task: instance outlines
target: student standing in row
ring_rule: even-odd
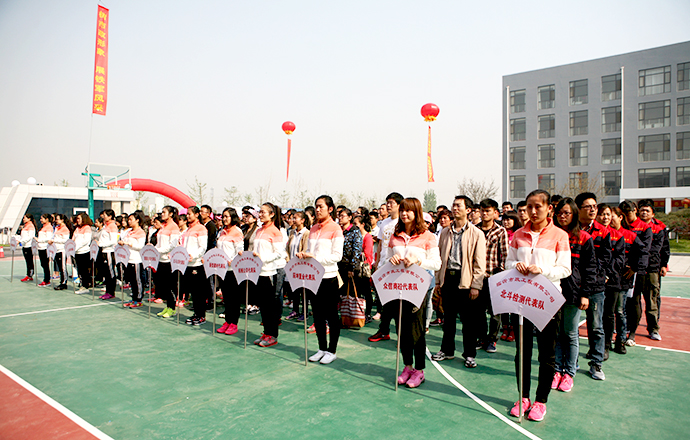
[[[154,276],[154,281],[156,288],[156,296],[166,302],[166,307],[156,315],[166,318],[170,318],[176,314],[176,300],[177,280],[171,270],[170,253],[174,248],[178,246],[180,236],[178,212],[177,208],[168,205],[163,207],[160,217],[162,224],[156,235],[156,248],[159,252],[160,256],[158,268]]]
[[[141,280],[141,274],[143,270],[142,261],[140,252],[146,243],[146,234],[141,226],[144,221],[143,216],[137,212],[129,215],[127,219],[129,229],[122,234],[119,244],[129,247],[130,253],[129,260],[125,270],[125,280],[130,285],[132,296],[132,301],[126,302],[123,306],[131,308],[137,308],[142,306],[143,292],[143,288]]]
[[[52,226],[53,216],[47,213],[43,213],[40,218],[42,226],[39,232],[38,231],[37,243],[39,259],[43,270],[43,281],[37,285],[40,287],[50,286],[50,273],[49,260],[47,254],[47,247],[54,234],[53,224]]]
[[[31,245],[33,240],[36,236],[36,227],[35,220],[32,214],[26,213],[23,218],[23,225],[20,233],[19,240],[18,240],[22,247],[22,252],[26,263],[27,271],[27,275],[20,281],[25,282],[33,281],[34,273],[34,263],[32,249]]]
[[[225,322],[221,327],[217,329],[217,333],[223,333],[227,335],[235,334],[238,330],[238,323],[240,312],[240,305],[245,302],[245,291],[238,286],[235,273],[232,268],[231,263],[237,255],[241,255],[244,250],[244,241],[242,232],[238,226],[240,224],[240,220],[234,208],[225,208],[222,215],[223,228],[217,240],[217,247],[223,250],[228,258],[228,265],[225,278],[221,282],[221,289],[223,293],[225,305]],[[244,281],[245,284],[250,281]]]

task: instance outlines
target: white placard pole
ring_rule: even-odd
[[[151,310],[152,293],[153,287],[153,283],[151,270],[151,266],[148,266],[148,287],[149,293],[148,310],[148,314],[147,318],[149,318],[150,320]]]
[[[180,289],[180,285],[181,271],[178,271],[177,288],[177,293],[175,303],[176,303],[177,315],[177,324],[179,327],[180,315],[179,305]]]
[[[306,304],[307,306],[306,297],[306,289],[304,286],[304,281],[303,283],[303,288],[302,286],[303,293],[303,297],[304,325],[304,336],[305,344],[304,342],[305,352],[305,366],[309,365],[308,364],[308,360],[307,337],[307,313]]]
[[[399,364],[400,350],[401,332],[402,322],[401,324],[402,314],[402,309],[403,293],[401,290],[399,293],[400,297],[399,302],[399,314],[397,334],[396,362],[395,383],[395,390],[398,391],[398,382]]]
[[[92,300],[95,300],[95,260],[92,260],[92,288],[91,286],[92,294]]]
[[[248,323],[248,308],[249,306],[248,299],[249,283],[250,281],[248,275],[245,281],[246,285],[245,300],[245,318],[244,339],[244,348],[245,350],[247,345]]]
[[[523,315],[519,315],[519,333],[518,356],[519,361],[518,366],[518,384],[519,400],[518,398],[519,406],[519,414],[518,423],[522,423],[523,415],[523,402],[522,398],[523,380],[523,347],[524,343],[523,334]]]
[[[216,278],[215,274],[211,276],[213,277],[213,290],[212,294],[213,308],[213,331],[212,333],[215,337],[216,333]]]
[[[122,308],[125,308],[124,293],[124,274],[125,268],[123,264],[124,263],[120,263],[121,272],[120,274],[121,290],[121,294]]]
[[[11,250],[11,272],[10,281],[12,284],[13,280],[14,264],[14,247],[12,247]]]

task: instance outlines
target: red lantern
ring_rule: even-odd
[[[282,129],[287,135],[291,135],[294,131],[296,127],[294,123],[290,121],[287,121],[282,124]]]
[[[421,107],[421,114],[426,122],[430,122],[435,120],[439,113],[439,108],[436,104],[428,103]]]
[[[282,129],[288,137],[287,152],[287,160],[286,179],[287,183],[289,176],[289,171],[291,151],[291,140],[289,136],[293,133],[296,127],[294,123],[290,121],[287,121],[282,124]]]

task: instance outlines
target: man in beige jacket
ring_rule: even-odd
[[[450,227],[444,229],[439,238],[439,245],[442,263],[441,268],[436,275],[436,289],[440,289],[444,311],[443,337],[440,351],[432,356],[432,360],[439,361],[454,358],[456,326],[456,317],[459,313],[463,328],[463,357],[465,361],[465,367],[472,368],[477,366],[475,359],[476,354],[478,322],[483,312],[477,299],[482,288],[486,264],[486,240],[483,232],[467,220],[474,205],[470,198],[464,195],[455,197],[452,207],[454,219]]]

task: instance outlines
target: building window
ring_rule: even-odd
[[[686,125],[690,124],[690,98],[679,98],[677,101],[677,125]]]
[[[538,87],[538,109],[549,109],[555,107],[555,85],[544,86]]]
[[[676,160],[690,159],[690,132],[680,132],[675,136],[677,137],[676,154]]]
[[[613,139],[606,139],[602,140],[601,149],[601,164],[616,164],[621,163],[621,138],[615,138]]]
[[[670,134],[662,134],[658,135],[640,136],[638,146],[638,162],[644,162],[670,160]]]
[[[574,194],[578,194],[582,192],[590,190],[589,183],[588,172],[576,172],[572,173],[569,173],[569,184],[570,192]]]
[[[570,120],[569,124],[570,130],[570,136],[581,135],[588,135],[588,110],[583,110],[585,111],[570,112]]]
[[[518,119],[510,119],[510,131],[511,141],[518,141],[526,139],[526,118],[520,118]]]
[[[525,145],[520,147],[510,147],[510,170],[518,170],[525,169],[526,165],[525,154],[526,156],[526,149]]]
[[[677,167],[676,172],[676,187],[685,187],[690,186],[690,167]]]
[[[510,176],[510,197],[515,198],[524,199],[526,196],[526,192],[525,175],[519,175],[517,176]]]
[[[658,101],[642,103],[638,104],[638,129],[666,127],[670,126],[670,100],[666,100],[662,101]]]
[[[606,196],[617,196],[620,194],[621,180],[621,170],[611,170],[609,171],[602,171],[602,187]]]
[[[621,74],[613,74],[615,75],[602,76],[602,90],[601,101],[609,101],[621,99],[621,93],[622,89],[621,84]]]
[[[510,99],[511,113],[519,113],[525,111],[525,104],[526,92],[523,88],[523,90],[510,91]]]
[[[588,166],[588,141],[583,141],[581,142],[571,142],[569,150],[569,166]]]
[[[538,189],[542,189],[552,194],[555,192],[555,174],[539,174],[538,177]]]
[[[645,96],[670,92],[671,90],[671,66],[665,66],[663,67],[654,68],[639,71],[639,85],[638,96]]]
[[[570,98],[569,105],[577,105],[584,104],[588,103],[588,79],[572,81],[569,84],[569,96]]]
[[[546,115],[538,116],[538,139],[555,138],[555,115]]]
[[[602,108],[602,125],[601,129],[602,133],[619,132],[621,131],[621,106]]]
[[[651,188],[670,187],[670,168],[652,168],[650,169],[638,169],[638,188]]]
[[[685,63],[679,63],[678,66],[677,75],[678,87],[677,85],[678,91],[686,90],[690,90],[690,62]]]
[[[555,167],[555,144],[550,144],[546,145],[538,145],[538,168],[551,168]]]

